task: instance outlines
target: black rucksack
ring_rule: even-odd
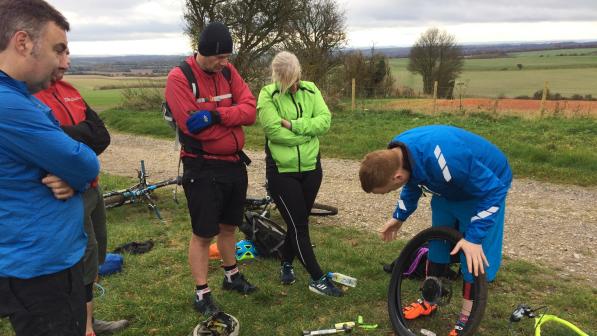
[[[286,233],[284,229],[274,222],[254,212],[248,211],[245,214],[245,220],[240,227],[240,231],[244,233],[247,240],[253,241],[259,257],[275,257],[280,258],[280,247],[284,244]]]
[[[200,98],[199,86],[190,65],[186,61],[182,61],[178,66],[181,70],[187,80],[190,87],[194,94],[195,99],[198,101],[202,98]],[[166,121],[171,128],[177,130],[176,122],[170,109],[166,101],[162,101],[162,111],[164,120]],[[232,87],[231,82],[231,72],[229,67],[225,66],[222,70],[222,74],[227,81],[230,87]]]

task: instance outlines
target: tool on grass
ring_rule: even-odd
[[[352,323],[354,326],[354,322],[342,322],[344,323],[337,323],[334,328],[325,329],[313,330],[303,330],[303,336],[327,335],[330,335],[342,333],[350,333],[354,327],[350,327],[349,324]],[[340,328],[338,328],[338,324],[341,324]]]
[[[363,329],[370,330],[376,329],[378,326],[378,324],[365,324],[363,318],[360,314],[357,318],[357,326]]]

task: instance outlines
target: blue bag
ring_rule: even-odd
[[[105,262],[99,266],[99,270],[98,274],[101,276],[105,276],[120,272],[122,271],[123,260],[123,256],[119,254],[109,253],[106,256]]]

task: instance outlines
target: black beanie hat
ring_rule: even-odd
[[[219,22],[212,22],[205,27],[200,36],[198,52],[203,56],[214,56],[216,55],[232,53],[233,47],[232,37],[227,27],[223,24]]]

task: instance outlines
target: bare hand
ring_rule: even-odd
[[[461,248],[465,255],[469,272],[474,274],[474,276],[478,276],[480,274],[484,274],[484,266],[490,266],[487,259],[480,244],[475,244],[467,241],[463,238],[458,242],[454,248],[450,253],[451,255],[455,255]]]
[[[74,195],[74,190],[64,181],[58,177],[49,173],[47,176],[42,179],[42,183],[52,190],[53,193],[56,198],[62,200],[66,200]]]
[[[397,233],[401,227],[403,221],[398,220],[394,218],[391,218],[391,219],[387,221],[379,232],[380,238],[385,241],[387,242],[396,239]]]
[[[287,130],[292,130],[292,125],[290,121],[283,119],[282,118],[281,123],[282,127],[289,129]]]

